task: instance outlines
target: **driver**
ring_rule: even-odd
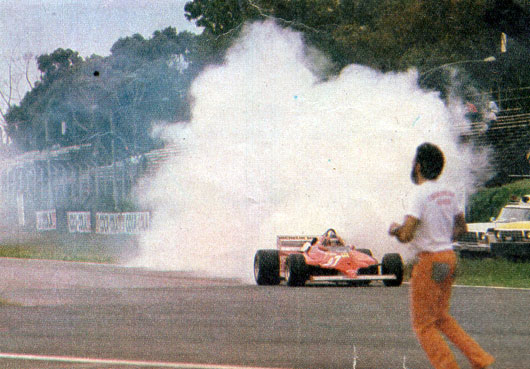
[[[344,246],[345,242],[339,237],[334,229],[329,229],[320,237],[319,242],[319,248],[324,251],[329,251],[329,246]]]
[[[323,235],[317,238],[313,238],[310,242],[306,242],[301,248],[301,252],[310,252],[314,256],[319,255],[323,252],[330,251],[330,246],[344,246],[345,242],[337,235],[335,229],[328,229]]]
[[[321,252],[325,252],[330,251],[330,246],[344,246],[345,244],[341,238],[337,236],[335,229],[328,229],[323,235],[317,238],[313,238],[310,244],[306,243],[302,248],[302,251],[308,251],[310,250],[314,252],[318,251]]]

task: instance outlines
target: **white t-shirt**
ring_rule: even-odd
[[[452,241],[454,221],[455,216],[463,212],[459,204],[455,192],[448,187],[435,181],[428,181],[420,185],[415,187],[411,200],[407,214],[419,219],[420,223],[411,242],[411,246],[418,252],[424,251],[433,252],[443,251],[452,249]]]

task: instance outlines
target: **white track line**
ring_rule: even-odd
[[[491,286],[482,286],[462,285],[453,285],[453,287],[466,288],[475,288],[490,289],[509,290],[517,290],[530,291],[530,288],[516,287],[511,287]]]
[[[455,284],[451,287],[456,288],[474,288],[489,289],[510,290],[515,290],[530,291],[530,288],[518,287],[512,287],[492,286],[485,286],[467,285],[463,285]],[[410,285],[410,282],[403,282],[404,285]]]
[[[117,365],[125,366],[148,367],[172,368],[187,369],[279,369],[281,368],[259,367],[239,366],[212,364],[182,363],[165,362],[143,361],[108,359],[84,358],[61,356],[34,355],[10,353],[0,353],[0,359],[35,361],[60,362],[67,363]]]

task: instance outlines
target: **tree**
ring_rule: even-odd
[[[526,49],[530,47],[530,14],[527,7],[526,9],[512,0],[494,0],[487,8],[485,14],[485,21],[499,32],[503,32],[508,34],[512,37],[517,39],[521,43],[525,44]]]
[[[216,1],[192,0],[185,5],[186,17],[217,37],[236,33],[244,22],[256,19],[275,19],[280,25],[291,27],[304,33],[307,41],[325,52],[336,64],[338,70],[351,63],[360,63],[383,71],[402,70],[415,66],[421,69],[428,69],[435,65],[485,54],[490,56],[497,44],[493,41],[498,32],[485,22],[486,12],[484,0],[463,0],[459,1],[439,0],[420,1],[416,0],[349,0],[345,1],[325,0],[246,0]]]
[[[152,126],[159,121],[182,121],[190,119],[189,105],[187,92],[192,81],[201,68],[198,36],[187,32],[177,33],[175,28],[169,27],[163,30],[154,32],[152,38],[147,39],[138,34],[118,40],[112,47],[110,56],[102,57],[94,55],[84,60],[73,50],[56,49],[53,53],[39,56],[37,60],[41,78],[24,97],[19,105],[13,105],[6,116],[10,133],[18,147],[24,150],[41,150],[55,145],[66,146],[90,143],[93,149],[95,161],[101,164],[151,150],[161,144],[151,134]]]
[[[38,68],[41,72],[43,74],[41,78],[44,82],[51,82],[56,78],[60,77],[61,74],[70,72],[84,60],[77,54],[79,53],[70,49],[66,49],[59,48],[51,54],[45,54],[38,57],[37,62]]]
[[[29,75],[30,63],[33,58],[32,54],[28,53],[20,57],[8,56],[1,56],[0,62],[4,64],[7,72],[4,79],[0,80],[0,146],[5,150],[5,146],[11,142],[7,132],[8,125],[6,121],[6,116],[10,107],[21,101],[24,93],[26,90],[33,88],[33,83]]]
[[[204,27],[207,32],[217,36],[230,32],[241,27],[242,23],[256,17],[257,13],[250,2],[245,0],[195,0],[185,4],[185,15],[188,20],[195,20],[198,27]]]

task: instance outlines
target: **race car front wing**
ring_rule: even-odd
[[[397,276],[393,274],[388,274],[386,275],[360,275],[354,278],[352,278],[340,275],[326,276],[309,276],[308,281],[319,282],[349,282],[364,281],[387,280],[397,280]]]

